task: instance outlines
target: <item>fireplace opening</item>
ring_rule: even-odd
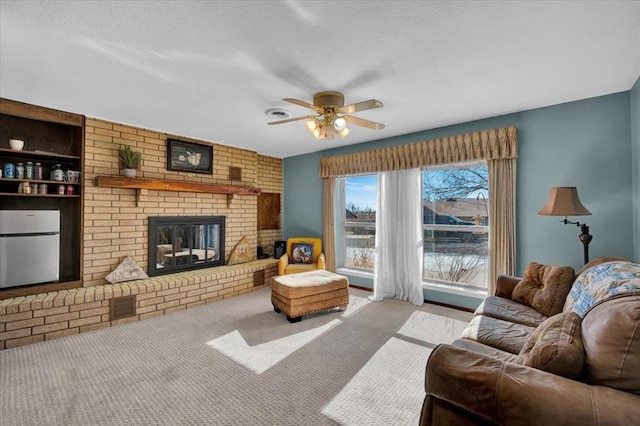
[[[148,276],[154,276],[190,270],[224,265],[225,216],[160,216],[158,217],[149,217],[149,231]]]

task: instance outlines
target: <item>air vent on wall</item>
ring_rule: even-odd
[[[112,321],[116,320],[130,317],[135,316],[136,310],[136,295],[131,295],[129,296],[117,297],[110,300],[109,306],[110,310],[110,320]]]
[[[229,180],[236,181],[241,181],[242,179],[242,168],[239,167],[229,166]]]
[[[265,282],[265,270],[254,271],[254,275],[253,286],[255,287],[263,285]]]

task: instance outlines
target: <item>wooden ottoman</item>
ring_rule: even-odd
[[[301,320],[303,315],[337,307],[346,308],[349,302],[348,283],[347,277],[324,270],[312,271],[273,277],[271,283],[271,300],[276,313],[284,311],[289,321],[293,323]]]

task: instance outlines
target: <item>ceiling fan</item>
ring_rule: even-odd
[[[343,138],[347,136],[350,132],[347,123],[353,124],[375,130],[381,130],[385,128],[384,124],[352,116],[351,114],[358,112],[381,107],[383,106],[382,102],[372,99],[344,106],[344,96],[342,93],[333,91],[323,91],[315,94],[313,98],[313,105],[297,99],[287,98],[283,100],[315,111],[316,115],[308,115],[281,120],[267,123],[269,125],[281,124],[295,121],[306,120],[305,126],[310,133],[317,139],[329,139],[339,135]]]

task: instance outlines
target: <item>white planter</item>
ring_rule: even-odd
[[[135,169],[124,169],[124,175],[127,177],[131,178],[135,178],[137,170]]]

